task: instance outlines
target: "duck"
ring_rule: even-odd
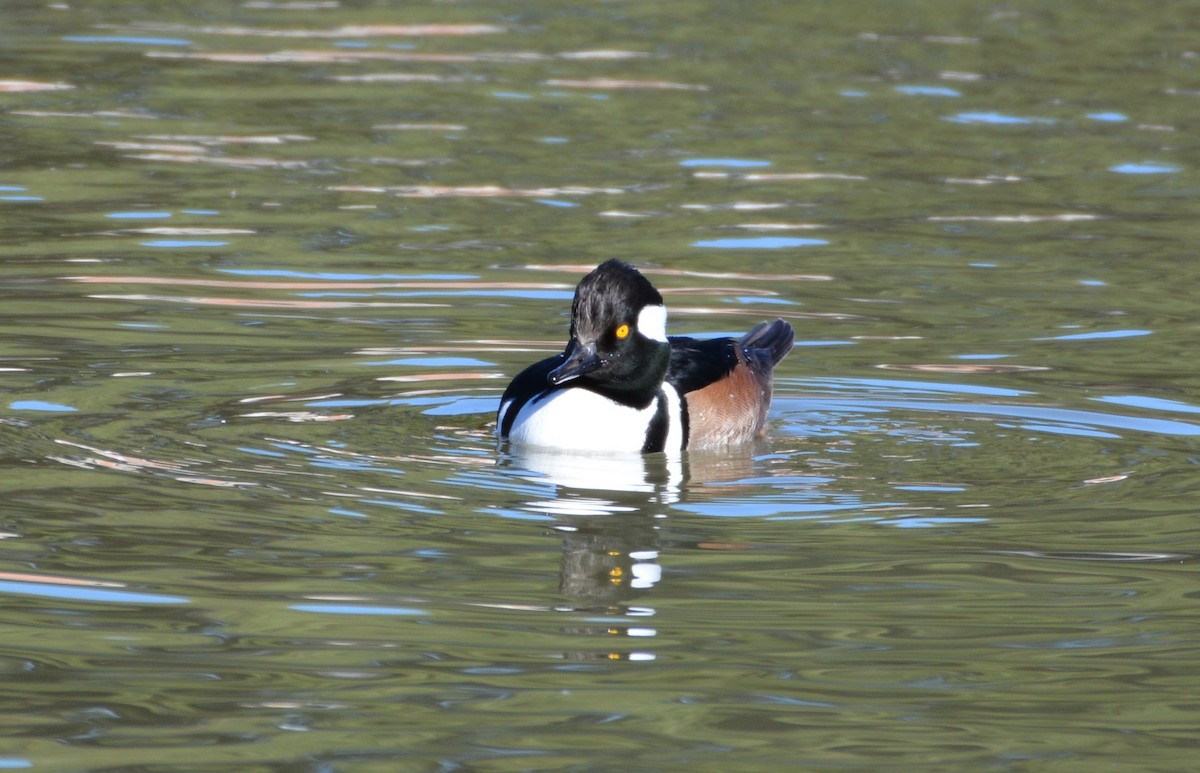
[[[680,452],[686,449],[713,449],[739,445],[762,436],[773,389],[773,371],[793,347],[793,326],[781,319],[759,323],[739,339],[727,337],[704,339],[667,335],[667,311],[661,294],[633,265],[611,258],[586,275],[577,285],[572,302],[569,339],[562,352],[528,366],[512,379],[502,396],[496,417],[496,435],[500,445],[581,452],[624,453]]]

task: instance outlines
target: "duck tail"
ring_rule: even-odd
[[[771,322],[761,322],[744,335],[739,343],[751,361],[764,363],[770,369],[779,363],[792,350],[794,339],[794,331],[791,325],[782,319],[777,319]]]

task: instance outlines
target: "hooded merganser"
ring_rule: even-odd
[[[606,261],[581,280],[574,294],[569,341],[563,353],[530,365],[512,380],[502,398],[497,417],[497,438],[517,444],[594,452],[648,452],[717,447],[740,443],[761,435],[772,393],[772,370],[792,348],[794,331],[783,319],[758,324],[739,340],[728,338],[704,340],[666,335],[666,311],[661,294],[634,267],[615,259]]]

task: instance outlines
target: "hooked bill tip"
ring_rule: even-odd
[[[592,348],[575,344],[568,347],[561,364],[551,370],[547,375],[547,382],[553,386],[557,386],[596,370],[604,363]]]

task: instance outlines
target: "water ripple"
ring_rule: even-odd
[[[125,604],[189,604],[189,599],[182,597],[99,588],[40,584],[0,580],[0,593],[37,596],[73,600]]]

